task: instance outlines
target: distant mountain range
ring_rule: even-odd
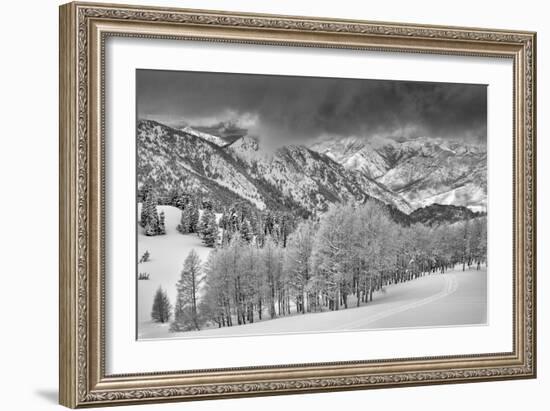
[[[364,140],[356,138],[335,139],[314,144],[310,148],[328,156],[344,166],[347,170],[372,178],[403,198],[414,209],[434,204],[465,206],[474,211],[487,211],[487,155],[485,146],[466,143],[451,142],[440,139],[420,138],[398,142],[391,140],[375,146]]]
[[[455,221],[477,215],[473,211],[485,210],[486,205],[486,152],[482,147],[447,143],[434,139],[419,139],[400,142],[391,141],[376,148],[360,139],[349,138],[323,141],[307,147],[300,145],[289,145],[268,153],[261,150],[257,140],[236,126],[220,124],[209,128],[199,128],[186,125],[179,130],[151,120],[139,120],[137,126],[138,150],[138,187],[150,182],[160,196],[168,196],[171,191],[178,188],[201,192],[215,200],[228,205],[237,200],[245,200],[261,209],[294,210],[304,215],[326,211],[330,203],[359,202],[373,199],[386,205],[395,219],[405,223]]]

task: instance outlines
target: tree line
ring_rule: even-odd
[[[362,205],[333,205],[321,217],[297,221],[283,215],[250,213],[241,205],[236,205],[223,213],[215,225],[218,237],[207,261],[203,264],[193,249],[186,258],[177,286],[177,299],[173,312],[172,331],[196,330],[211,326],[226,327],[294,314],[344,309],[364,305],[373,300],[374,293],[387,285],[407,281],[429,273],[443,273],[461,263],[462,269],[475,267],[479,270],[486,261],[486,217],[431,227],[420,224],[404,227],[394,222],[385,208],[371,200]]]

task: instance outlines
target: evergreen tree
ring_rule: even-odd
[[[141,227],[145,228],[147,224],[147,209],[145,206],[145,202],[143,202],[141,207],[140,222]]]
[[[165,221],[165,215],[164,211],[161,211],[159,217],[158,234],[162,235],[165,234],[166,234]]]
[[[189,233],[197,233],[198,231],[199,219],[199,208],[193,202],[189,202],[188,204],[189,210]]]
[[[290,213],[282,213],[279,218],[280,222],[279,224],[280,230],[280,240],[283,247],[287,246],[288,237],[292,232],[294,228],[294,221]]]
[[[182,210],[180,221],[180,222],[177,227],[177,231],[181,233],[182,234],[186,234],[191,232],[190,229],[190,212],[189,205]]]
[[[213,247],[216,243],[218,236],[218,226],[216,220],[215,214],[210,210],[206,209],[203,213],[201,220],[200,227],[200,232],[202,239],[203,243],[208,247]]]
[[[145,227],[145,235],[148,236],[154,236],[158,234],[158,228],[155,228],[153,224],[149,221]]]
[[[152,192],[152,188],[150,184],[145,184],[141,190],[140,196],[142,205],[141,209],[140,222],[141,227],[145,227],[148,221],[148,209],[146,206],[147,200],[150,196]]]
[[[219,221],[219,226],[224,230],[228,230],[229,228],[229,217],[228,213],[224,208],[224,211],[223,211]]]
[[[160,233],[160,220],[159,215],[157,211],[157,201],[152,190],[150,189],[146,192],[144,202],[142,203],[141,220],[141,224],[145,229],[145,234],[149,236],[153,236]]]
[[[171,314],[171,308],[172,308],[167,295],[165,291],[159,286],[155,294],[151,315],[152,319],[156,322],[165,323],[169,321]]]
[[[196,252],[192,249],[185,260],[183,268],[180,275],[180,279],[176,285],[177,289],[177,299],[174,314],[174,321],[171,326],[171,331],[184,331],[193,329],[200,330],[201,323],[199,319],[199,315],[197,307],[198,290],[202,280],[200,277],[201,271],[201,262]]]
[[[177,193],[174,199],[173,200],[173,204],[178,208],[182,210],[184,210],[188,205],[190,201],[189,196],[188,194],[182,193]]]
[[[201,203],[201,205],[203,209],[213,211],[214,207],[213,206],[213,202],[209,199],[203,199]]]
[[[206,228],[206,217],[207,215],[206,210],[204,210],[198,222],[196,231],[200,238],[201,237],[202,239],[203,232]]]
[[[243,220],[240,226],[240,232],[241,238],[247,242],[250,242],[252,239],[252,235],[253,235],[251,226],[249,220]]]
[[[255,228],[254,232],[256,245],[257,244],[259,247],[263,247],[265,240],[265,230],[263,216],[260,212],[256,216],[254,228]]]

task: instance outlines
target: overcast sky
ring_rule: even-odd
[[[250,133],[268,141],[277,141],[277,145],[306,143],[312,140],[329,136],[354,136],[368,138],[411,138],[423,136],[470,141],[485,144],[487,131],[487,87],[483,85],[353,79],[209,73],[177,71],[137,70],[137,92],[138,118],[152,119],[174,126],[184,122],[196,126],[207,126],[222,121],[236,121]]]

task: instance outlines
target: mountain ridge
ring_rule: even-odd
[[[403,196],[386,186],[379,177],[375,178],[364,170],[347,167],[326,154],[302,145],[291,145],[282,147],[270,153],[261,151],[257,139],[245,135],[229,142],[217,136],[185,126],[181,129],[175,129],[153,120],[139,120],[137,124],[138,152],[138,189],[145,184],[153,185],[161,196],[167,196],[175,189],[198,191],[222,204],[245,200],[261,210],[266,208],[293,211],[303,215],[322,213],[333,203],[355,202],[360,203],[372,199],[386,205],[393,218],[405,224],[415,223],[418,218],[410,217],[415,210]],[[470,215],[464,212],[460,213],[456,212],[448,215]]]

